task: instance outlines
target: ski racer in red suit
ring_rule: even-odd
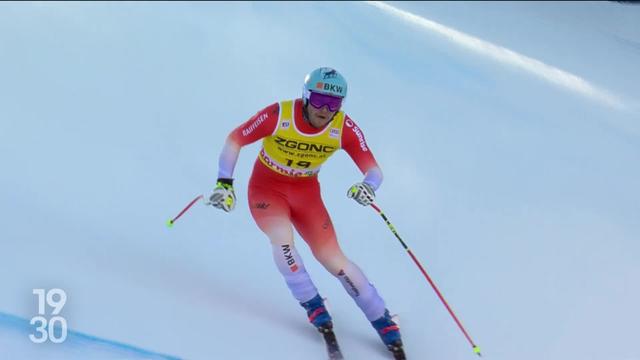
[[[364,179],[351,187],[346,195],[365,207],[372,203],[383,176],[359,126],[340,109],[347,93],[347,81],[335,70],[327,67],[314,70],[305,79],[302,98],[274,103],[261,110],[230,133],[220,154],[217,185],[207,203],[228,212],[234,209],[236,200],[233,188],[233,173],[241,147],[262,139],[263,144],[254,165],[248,188],[248,200],[251,213],[257,225],[270,240],[276,265],[293,295],[306,310],[309,320],[320,332],[333,334],[332,320],[294,245],[294,228],[309,246],[315,258],[333,275],[337,278],[376,330],[387,348],[395,354],[402,351],[402,342],[398,326],[391,318],[382,298],[360,268],[346,257],[339,245],[332,221],[322,200],[317,176],[322,164],[340,148],[346,151],[364,175]]]

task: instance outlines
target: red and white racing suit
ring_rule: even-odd
[[[307,302],[319,293],[305,269],[303,262],[295,248],[293,232],[294,227],[309,246],[316,259],[332,274],[337,277],[368,319],[372,321],[383,315],[385,308],[384,301],[360,269],[344,255],[338,243],[333,224],[321,198],[320,186],[317,177],[321,164],[337,150],[342,149],[348,153],[365,176],[364,180],[376,190],[382,181],[382,174],[361,130],[354,121],[341,111],[322,129],[314,128],[304,120],[302,99],[284,101],[267,106],[231,132],[228,137],[219,159],[219,178],[231,178],[241,147],[262,139],[263,146],[254,165],[248,188],[248,199],[251,213],[257,225],[270,239],[276,264],[295,298],[300,302]]]

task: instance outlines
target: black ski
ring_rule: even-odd
[[[324,327],[318,329],[322,335],[325,342],[328,355],[330,360],[339,360],[344,358],[342,354],[333,329],[329,326],[330,327]]]
[[[404,351],[402,342],[400,341],[396,341],[398,342],[388,345],[388,350],[391,351],[394,357],[394,360],[406,360],[406,356]]]

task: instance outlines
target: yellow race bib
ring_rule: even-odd
[[[322,164],[336,151],[340,148],[340,144],[344,115],[342,111],[338,112],[322,132],[311,135],[300,132],[296,127],[294,117],[294,101],[281,101],[278,127],[273,135],[264,138],[263,145],[259,155],[260,161],[272,170],[284,175],[295,177],[301,177],[312,176],[318,173]]]

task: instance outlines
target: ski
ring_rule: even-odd
[[[326,345],[328,356],[330,360],[337,360],[344,359],[342,354],[334,332],[331,326],[318,329],[322,335]]]
[[[396,342],[396,343],[388,345],[388,350],[391,351],[394,357],[394,360],[406,360],[406,356],[401,341]]]

